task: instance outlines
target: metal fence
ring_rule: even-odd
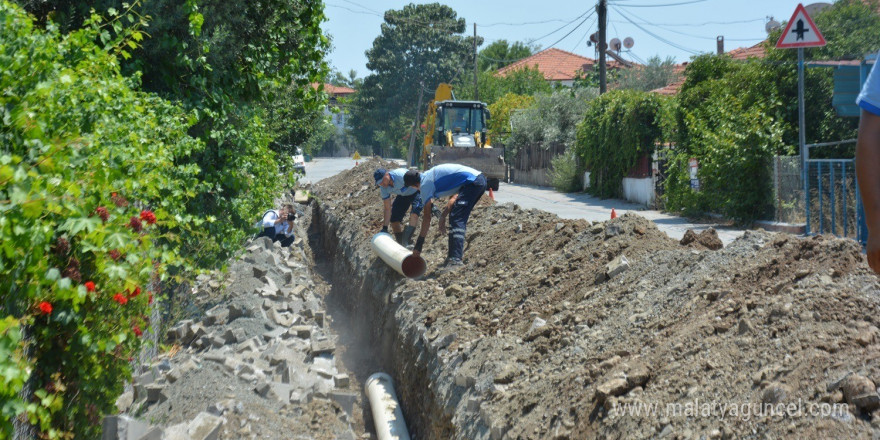
[[[809,159],[809,154],[805,166],[807,198],[805,196],[805,219],[807,235],[828,233],[841,237],[852,238],[864,244],[867,239],[867,230],[864,210],[858,188],[855,170],[855,159]],[[808,145],[806,149],[822,146],[837,145],[854,142],[848,141]]]
[[[801,155],[796,156],[775,156],[772,162],[773,172],[774,206],[774,221],[795,224],[804,224],[805,218],[803,180],[801,170]]]

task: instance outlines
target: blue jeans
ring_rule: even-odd
[[[484,175],[480,174],[474,181],[463,184],[460,188],[458,193],[458,197],[449,215],[449,246],[448,259],[454,259],[461,260],[463,256],[466,227],[469,217],[474,207],[487,189],[487,182]]]

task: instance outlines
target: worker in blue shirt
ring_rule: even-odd
[[[445,266],[450,269],[462,265],[466,226],[469,217],[472,210],[487,189],[487,181],[484,175],[478,170],[458,164],[441,164],[423,173],[408,171],[404,176],[405,186],[419,189],[425,209],[430,213],[434,199],[451,196],[440,216],[438,227],[440,235],[446,233],[446,217],[449,217],[450,229],[448,238],[449,248]],[[422,221],[420,233],[415,245],[413,254],[419,256],[430,226],[431,215],[424,215]]]
[[[866,250],[868,263],[875,272],[880,273],[880,72],[875,63],[856,101],[861,108],[861,114],[856,152],[856,171],[868,229],[868,237]]]
[[[374,173],[374,180],[381,189],[380,194],[384,207],[384,212],[382,232],[388,232],[389,222],[396,239],[402,246],[408,247],[417,224],[419,216],[422,210],[422,203],[418,189],[404,186],[404,175],[408,170],[404,168],[398,168],[389,171],[379,167]],[[408,208],[411,208],[409,224],[401,231],[401,223]],[[392,203],[391,195],[396,195]]]

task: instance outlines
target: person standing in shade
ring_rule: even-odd
[[[856,152],[856,169],[859,187],[865,214],[868,232],[866,254],[869,265],[876,273],[880,273],[880,71],[875,63],[856,101],[861,109],[861,113]]]
[[[381,168],[374,171],[374,180],[381,189],[380,194],[384,207],[383,223],[382,232],[388,232],[389,223],[396,239],[402,246],[408,247],[417,224],[423,206],[418,189],[404,187],[404,175],[408,171],[405,167],[388,171]],[[405,228],[401,229],[401,223],[408,209],[410,210],[410,216],[409,223]],[[390,197],[395,194],[393,202]]]
[[[451,196],[441,213],[438,228],[440,234],[446,233],[446,218],[449,217],[450,228],[448,238],[449,247],[445,267],[451,269],[462,265],[466,227],[471,212],[487,189],[487,181],[484,175],[478,170],[458,164],[442,164],[422,173],[415,171],[408,171],[404,176],[405,186],[419,189],[426,212],[430,212],[435,199],[443,197]],[[422,221],[420,233],[415,245],[413,254],[419,257],[430,226],[431,215],[424,215]]]

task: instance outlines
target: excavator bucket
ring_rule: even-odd
[[[454,163],[464,165],[479,170],[489,179],[506,180],[506,165],[504,161],[504,150],[500,148],[469,148],[437,146],[436,145],[431,148],[431,166],[448,163]]]

